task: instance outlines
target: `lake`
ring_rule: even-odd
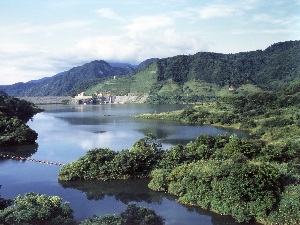
[[[217,128],[212,126],[202,126],[188,125],[172,121],[162,121],[141,119],[132,117],[132,115],[143,113],[156,113],[170,111],[187,107],[187,105],[158,105],[136,104],[109,104],[105,105],[44,105],[45,111],[34,116],[27,124],[38,133],[37,144],[33,145],[13,147],[0,147],[0,153],[13,154],[33,159],[64,164],[69,163],[85,155],[88,150],[100,147],[107,147],[113,150],[118,151],[131,148],[134,143],[149,133],[153,133],[162,144],[165,150],[179,143],[185,144],[194,139],[202,133],[214,135],[228,133],[235,133],[239,136],[248,136],[241,131]],[[165,219],[165,223],[169,225],[194,224],[217,225],[229,225],[238,224],[231,217],[218,215],[200,208],[181,205],[177,202],[175,196],[164,193],[151,191],[147,186],[148,180],[97,181],[63,182],[58,182],[58,176],[59,166],[28,161],[21,161],[0,157],[0,191],[1,197],[13,199],[16,195],[31,192],[49,195],[58,195],[68,202],[74,211],[75,218],[78,222],[94,215],[115,214],[124,210],[129,202],[134,202],[139,206],[145,206],[153,209]]]

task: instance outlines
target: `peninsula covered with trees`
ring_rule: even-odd
[[[30,118],[31,118],[37,113],[43,111],[32,103],[27,101],[18,99],[19,98],[14,98],[9,96],[4,93],[0,94],[0,146],[14,145],[31,144],[35,143],[38,136],[39,135],[26,124]]]

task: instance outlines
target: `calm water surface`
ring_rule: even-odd
[[[225,129],[221,129],[210,126],[198,126],[186,125],[176,122],[149,120],[133,118],[132,115],[142,113],[149,113],[169,111],[183,108],[187,105],[145,105],[133,104],[115,105],[55,105],[43,106],[47,111],[35,115],[32,121],[27,122],[29,126],[39,134],[37,144],[10,148],[0,148],[0,152],[15,154],[30,158],[61,163],[69,163],[86,154],[88,150],[98,147],[107,147],[116,151],[132,147],[135,142],[150,132],[154,134],[166,149],[179,143],[185,144],[194,139],[201,133],[208,133],[214,135],[226,133],[236,133],[240,136],[246,136],[243,132]],[[13,198],[20,194],[34,192],[49,195],[57,195],[69,202],[71,207],[74,211],[75,218],[78,222],[94,215],[99,215],[118,213],[124,210],[129,202],[135,202],[138,206],[142,205],[153,209],[165,219],[166,224],[178,225],[183,224],[224,225],[239,224],[229,217],[222,216],[203,210],[198,207],[190,207],[179,204],[174,196],[165,193],[153,192],[147,188],[147,180],[112,181],[106,182],[99,181],[71,182],[58,182],[58,172],[61,167],[27,161],[26,162],[0,158],[0,193],[3,198]]]

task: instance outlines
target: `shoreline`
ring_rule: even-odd
[[[15,97],[23,100],[29,101],[31,102],[38,105],[51,104],[66,104],[64,103],[68,101],[72,98],[69,96],[37,96],[33,97]]]

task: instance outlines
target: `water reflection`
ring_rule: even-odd
[[[30,145],[14,146],[1,146],[0,149],[0,153],[2,154],[6,154],[21,157],[25,158],[29,158],[34,154],[37,152],[38,148],[38,144],[34,144]]]
[[[107,198],[110,197],[110,204],[106,205],[108,212],[110,207],[114,207],[120,202],[126,205],[131,202],[139,203],[136,205],[142,205],[153,209],[166,220],[166,224],[184,224],[223,225],[235,225],[237,224],[231,216],[222,216],[206,210],[204,210],[199,207],[180,205],[176,202],[176,197],[167,193],[159,192],[154,192],[147,187],[149,180],[118,180],[114,181],[82,181],[60,182],[60,185],[65,189],[73,189],[85,193],[87,200],[103,201],[107,202]]]
[[[155,192],[150,190],[147,186],[148,181],[144,180],[118,180],[116,181],[80,181],[64,182],[60,182],[60,185],[64,188],[70,188],[78,190],[85,193],[88,200],[103,200],[107,196],[114,197],[116,201],[120,201],[124,204],[127,204],[131,202],[139,202],[154,203],[161,204],[162,202],[163,194],[160,192]]]
[[[87,151],[93,148],[107,147],[116,151],[132,147],[134,143],[149,133],[153,133],[162,144],[164,149],[177,144],[185,144],[194,139],[202,133],[208,133],[214,135],[226,133],[236,133],[240,136],[247,135],[239,131],[218,128],[210,126],[201,126],[187,125],[172,121],[146,120],[132,117],[131,115],[142,113],[150,113],[180,109],[186,107],[181,105],[124,105],[100,105],[96,106],[58,105],[42,106],[47,110],[34,116],[33,120],[27,124],[38,133],[38,144],[10,148],[1,146],[0,152],[49,161],[63,163],[69,163],[76,160],[81,156],[85,155]],[[0,167],[1,194],[3,198],[13,198],[20,194],[32,191],[49,195],[57,195],[69,202],[74,212],[76,220],[80,221],[95,215],[119,213],[125,209],[128,202],[134,201],[141,205],[152,208],[166,220],[166,225],[182,224],[229,225],[238,224],[232,219],[211,213],[196,207],[189,207],[178,204],[174,196],[158,192],[154,192],[147,188],[147,181],[135,180],[103,182],[99,181],[57,183],[58,167],[51,166],[27,161],[23,162],[13,160],[1,159]]]

